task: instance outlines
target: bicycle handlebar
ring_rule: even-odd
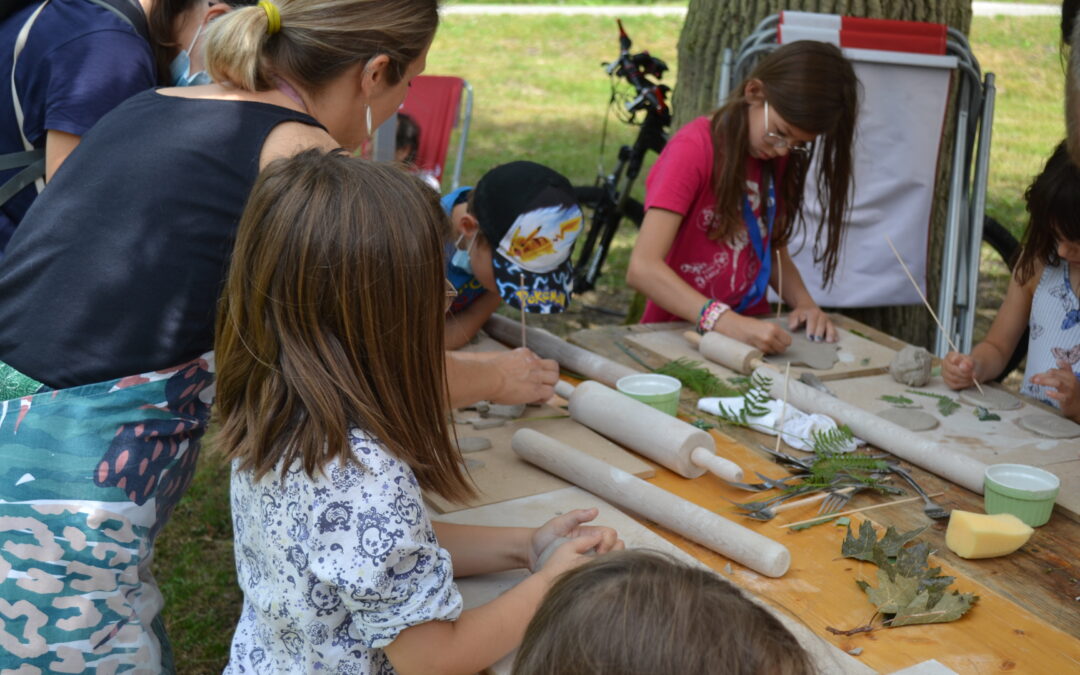
[[[608,74],[623,78],[635,88],[637,96],[626,105],[628,113],[644,108],[663,114],[667,114],[666,94],[669,90],[668,86],[651,82],[648,75],[660,80],[668,67],[665,62],[645,51],[635,54],[630,53],[632,43],[623,26],[621,19],[617,19],[619,34],[620,54],[616,61],[605,65],[605,69]]]

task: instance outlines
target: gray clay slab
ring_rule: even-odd
[[[970,405],[983,407],[989,410],[1012,410],[1019,409],[1023,404],[1019,398],[1003,390],[984,386],[982,392],[975,388],[965,389],[959,392],[960,400]]]
[[[792,344],[782,353],[765,356],[765,361],[779,365],[783,365],[789,363],[793,366],[803,366],[817,370],[829,370],[837,363],[839,347],[838,343],[813,342],[807,337],[805,330],[800,328],[798,333],[789,333],[792,338]],[[773,319],[765,320],[774,323],[787,330],[787,318]]]
[[[924,431],[936,428],[939,424],[938,419],[931,414],[918,410],[913,409],[892,407],[875,413],[877,416],[887,420],[907,429],[913,431]]]
[[[1028,430],[1046,437],[1060,439],[1068,439],[1080,436],[1080,425],[1066,418],[1051,414],[1036,413],[1020,417],[1017,421],[1019,425]]]
[[[457,437],[457,444],[458,448],[461,453],[469,453],[482,451],[492,448],[492,443],[488,438],[471,436]]]

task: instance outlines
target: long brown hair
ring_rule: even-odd
[[[395,85],[433,39],[438,23],[438,0],[272,0],[280,15],[280,31],[267,35],[268,15],[260,6],[235,9],[216,21],[209,29],[206,46],[207,71],[216,82],[227,82],[246,90],[266,90],[274,87],[273,75],[281,75],[316,92],[353,64],[364,63],[381,53],[389,57],[388,84]]]
[[[240,223],[228,278],[219,306],[215,347],[217,363],[217,409],[221,422],[218,444],[240,467],[261,477],[280,462],[282,472],[298,461],[310,477],[330,461],[355,461],[347,438],[350,426],[364,429],[413,469],[421,486],[453,499],[472,494],[450,436],[443,346],[444,276],[442,244],[450,227],[434,191],[397,168],[348,157],[342,153],[312,150],[269,164],[255,184]]]
[[[736,587],[707,570],[686,565],[659,553],[640,549],[608,554],[562,575],[549,591],[527,629],[513,666],[513,675],[621,675],[667,673],[686,675],[808,675],[816,672],[810,658],[787,629],[765,609],[742,595]]]
[[[819,171],[816,178],[822,219],[817,225],[814,248],[814,262],[823,263],[824,282],[829,283],[834,273],[842,241],[843,228],[848,216],[853,179],[852,149],[858,104],[858,81],[851,64],[833,44],[805,40],[785,44],[763,58],[754,68],[749,77],[733,90],[726,103],[712,114],[711,125],[715,160],[712,178],[718,216],[709,236],[715,240],[729,239],[742,226],[742,202],[745,191],[746,161],[749,151],[746,88],[750,80],[761,80],[768,104],[794,127],[819,136],[814,149],[819,158]],[[789,153],[782,183],[777,188],[779,204],[772,240],[777,247],[786,245],[800,225],[804,190],[810,158],[799,153]],[[776,172],[765,166],[769,179]],[[823,232],[826,244],[820,246]]]
[[[1015,266],[1015,277],[1021,285],[1030,280],[1038,264],[1058,265],[1057,243],[1061,240],[1080,243],[1080,168],[1070,160],[1066,141],[1062,141],[1055,149],[1042,171],[1027,189],[1025,195],[1029,220]]]

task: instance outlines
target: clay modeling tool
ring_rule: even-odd
[[[649,458],[686,478],[696,478],[708,471],[728,481],[743,481],[743,470],[739,465],[716,454],[715,440],[709,433],[595,381],[586,381],[575,387],[561,380],[555,388],[557,394],[568,400],[571,418],[623,446]]]
[[[885,234],[885,239],[924,304],[947,341],[952,350],[959,353],[960,351],[955,344],[937,316],[921,289],[889,237]],[[978,391],[982,394],[983,390],[979,382],[973,377],[973,382]]]
[[[521,330],[521,347],[527,347],[526,323],[525,312],[525,302],[527,294],[524,288],[525,284],[524,275],[523,273],[519,275],[519,288],[518,292]]]
[[[564,368],[577,374],[613,386],[619,378],[640,372],[633,369],[569,343],[545,330],[529,326],[525,332],[527,336],[529,348],[541,357],[555,360]],[[512,346],[525,346],[517,321],[494,313],[484,325],[485,332],[495,339]]]
[[[759,368],[754,374],[770,380],[768,393],[776,399],[781,395],[786,385],[789,389],[789,404],[807,413],[820,413],[849,426],[854,435],[882,449],[979,494],[983,493],[983,480],[986,464],[941,444],[920,437],[916,434],[865,410],[819,391],[796,380],[787,385],[782,381],[789,379],[771,369]]]
[[[740,563],[761,574],[778,578],[789,570],[791,557],[787,548],[781,544],[580,451],[532,429],[522,428],[513,435],[511,445],[514,451],[524,459],[552,473],[617,505],[641,515],[689,539]]]
[[[805,371],[799,375],[798,380],[803,383],[831,396],[836,396],[824,383],[818,376],[813,373],[808,371]]]
[[[778,525],[779,528],[788,528],[816,521],[841,517],[885,507],[897,505],[922,499],[918,496],[914,496],[883,503],[826,515],[795,522]],[[939,492],[927,496],[930,497],[936,497],[941,496],[945,493]]]
[[[780,263],[780,252],[776,250],[777,280],[777,285],[776,289],[777,295],[777,320],[781,317],[783,301],[782,296],[783,267]]]

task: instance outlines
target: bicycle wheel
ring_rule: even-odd
[[[1001,259],[1011,273],[1013,269],[1020,248],[1020,244],[1010,231],[988,214],[984,219],[982,241],[989,245]],[[1029,333],[1026,328],[1024,333],[1002,372],[994,381],[1001,382],[1014,370],[1026,356],[1028,345]]]
[[[574,186],[575,194],[584,212],[586,229],[580,241],[576,257],[574,276],[574,292],[579,294],[593,289],[600,274],[615,234],[624,219],[631,221],[636,227],[640,228],[644,213],[643,205],[635,199],[628,199],[624,212],[619,212],[606,187],[601,185]]]

